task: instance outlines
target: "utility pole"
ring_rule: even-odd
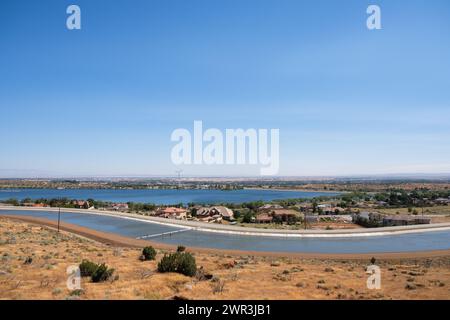
[[[424,204],[425,204],[423,200],[421,203],[422,204],[421,208],[422,206],[421,210],[422,208],[422,218],[424,215]]]
[[[176,170],[176,171],[178,178],[178,189],[181,189],[181,175],[183,171],[184,170]]]
[[[59,234],[60,231],[60,217],[61,211],[59,206],[58,215],[58,223],[57,228]]]
[[[307,213],[308,213],[306,208],[304,215],[304,227],[305,231],[307,228]]]

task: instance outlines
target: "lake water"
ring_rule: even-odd
[[[0,200],[5,200],[11,198],[15,198],[20,200],[26,198],[36,199],[41,198],[52,198],[65,197],[71,199],[77,199],[81,200],[90,198],[96,200],[116,202],[135,202],[161,204],[165,205],[182,203],[186,204],[190,202],[210,204],[217,203],[238,203],[256,201],[260,200],[267,201],[294,198],[311,198],[321,196],[332,196],[340,193],[315,192],[297,191],[263,190],[234,190],[230,191],[212,190],[161,190],[155,189],[129,190],[107,189],[65,189],[61,190],[55,189],[0,189]]]
[[[163,243],[193,247],[274,252],[345,253],[407,252],[450,249],[450,230],[442,231],[365,237],[333,238],[296,238],[252,236],[212,233],[190,230],[168,236],[152,238],[149,240]],[[147,221],[137,221],[115,217],[103,216],[86,213],[69,213],[63,212],[61,216],[62,221],[101,231],[113,233],[132,238],[136,238],[146,235],[153,235],[165,232],[179,230],[179,228],[155,224]],[[56,212],[0,210],[0,214],[33,216],[56,220],[58,216]]]

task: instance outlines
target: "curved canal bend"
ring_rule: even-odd
[[[61,221],[103,232],[112,233],[131,238],[140,238],[166,244],[217,249],[270,252],[303,253],[344,254],[385,253],[394,252],[410,252],[440,250],[450,249],[450,230],[446,230],[384,235],[367,237],[361,236],[325,238],[302,238],[242,235],[200,231],[180,227],[168,226],[155,223],[151,221],[127,219],[123,217],[116,217],[87,213],[61,212]],[[57,212],[51,211],[19,210],[7,210],[1,209],[0,215],[30,216],[52,220],[57,220],[58,216]]]

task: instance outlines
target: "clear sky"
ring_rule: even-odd
[[[345,0],[340,1],[190,0],[103,1],[99,0],[44,1],[2,0],[0,8],[0,176],[87,175],[173,175],[177,167],[170,161],[171,133],[176,128],[192,128],[194,120],[202,120],[205,127],[224,128],[280,128],[280,175],[337,175],[387,173],[450,172],[450,4],[448,0],[416,1]],[[237,166],[182,166],[185,175],[257,175],[259,167]],[[366,9],[369,4],[379,4],[382,14],[382,30],[369,31],[366,27]],[[82,30],[66,29],[66,7],[75,3],[81,7]]]

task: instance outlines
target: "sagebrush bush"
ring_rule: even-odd
[[[178,272],[187,276],[193,276],[196,274],[196,270],[197,270],[195,258],[189,253],[181,253],[180,256],[180,260],[178,265],[177,272]]]
[[[106,265],[104,263],[100,265],[88,260],[83,260],[81,264],[79,265],[80,273],[82,277],[91,277],[92,282],[99,282],[106,281],[111,278],[114,272],[114,269],[110,268]]]
[[[114,269],[110,268],[108,268],[108,266],[103,263],[104,264],[99,265],[97,269],[94,272],[91,277],[92,282],[101,282],[106,281],[111,278],[114,272]]]
[[[81,264],[79,265],[80,273],[82,277],[90,277],[96,271],[99,266],[95,263],[88,260],[83,260]]]
[[[170,255],[165,254],[158,264],[158,272],[176,272],[176,268],[177,264],[176,259],[176,254],[168,254]]]
[[[152,246],[148,246],[143,249],[142,254],[144,256],[145,260],[155,260],[156,255],[156,251]]]
[[[163,273],[166,272],[175,272],[183,274],[187,276],[194,276],[197,270],[195,258],[189,253],[183,252],[176,252],[176,253],[165,255],[158,264],[158,271]]]

